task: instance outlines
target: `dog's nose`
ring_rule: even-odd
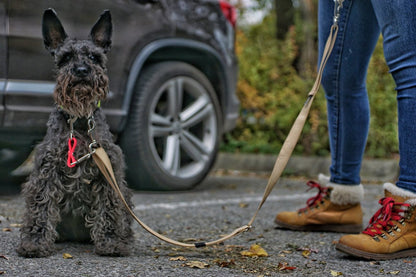
[[[76,76],[81,77],[86,77],[89,73],[89,68],[86,66],[78,66],[73,68],[73,72]]]

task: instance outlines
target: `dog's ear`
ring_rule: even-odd
[[[43,15],[42,24],[42,30],[45,48],[53,55],[55,54],[56,50],[59,46],[63,44],[63,43],[67,37],[67,35],[61,23],[53,9],[46,9]]]
[[[111,47],[112,25],[111,15],[109,10],[105,10],[93,27],[90,33],[90,38],[96,46],[103,48],[105,52],[109,51]]]

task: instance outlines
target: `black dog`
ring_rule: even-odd
[[[131,227],[131,218],[127,211],[90,157],[95,148],[99,145],[104,148],[111,160],[117,181],[130,206],[131,193],[127,188],[124,178],[124,161],[121,149],[114,143],[99,102],[104,100],[109,90],[106,72],[106,53],[111,47],[112,25],[110,11],[105,11],[91,30],[89,40],[75,40],[68,37],[54,11],[50,9],[43,14],[43,34],[45,47],[54,57],[57,68],[57,82],[54,94],[56,108],[49,117],[47,133],[44,139],[36,148],[35,168],[28,180],[23,186],[23,194],[26,200],[26,211],[21,232],[21,242],[17,250],[20,255],[27,257],[41,257],[51,255],[54,250],[54,243],[57,239],[64,240],[84,240],[81,230],[86,230],[87,238],[94,243],[96,253],[100,255],[122,256],[128,255],[133,238]]]

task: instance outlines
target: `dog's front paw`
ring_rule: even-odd
[[[50,256],[53,252],[53,246],[47,243],[37,242],[29,240],[22,240],[20,244],[16,250],[19,255],[23,257],[30,258],[34,258],[45,257]]]
[[[106,243],[101,243],[95,244],[95,253],[102,256],[126,256],[130,255],[130,247],[127,243],[118,241],[109,241]]]

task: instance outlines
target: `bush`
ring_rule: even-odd
[[[247,30],[238,30],[236,49],[240,65],[239,79],[237,87],[237,93],[241,103],[240,117],[236,128],[230,133],[226,135],[222,147],[223,151],[258,153],[278,153],[314,82],[315,72],[300,76],[296,70],[295,66],[299,53],[299,28],[294,27],[290,29],[285,39],[278,41],[276,37],[274,15],[268,15],[261,24],[250,26]],[[396,105],[394,90],[394,84],[385,64],[380,40],[372,59],[368,75],[368,86],[372,117],[366,155],[370,157],[389,157],[394,153],[398,152],[397,142]],[[295,154],[310,155],[329,155],[329,142],[327,133],[326,106],[324,94],[321,89],[314,102],[301,137],[295,150]]]

